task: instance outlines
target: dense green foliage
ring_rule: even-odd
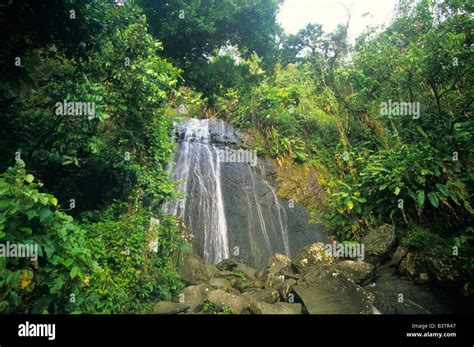
[[[93,255],[93,259],[99,264],[101,270],[94,273],[89,279],[90,285],[88,289],[85,311],[89,312],[112,313],[147,312],[152,304],[158,299],[171,300],[172,296],[182,288],[177,274],[174,270],[178,259],[179,242],[185,241],[176,237],[180,232],[173,219],[169,217],[163,220],[160,226],[149,227],[151,213],[140,213],[122,215],[116,219],[111,216],[104,217],[100,222],[83,226],[86,231],[87,247]],[[157,239],[154,252],[151,241]]]
[[[74,198],[77,202],[77,210],[92,209],[115,198],[127,199],[139,183],[144,192],[155,198],[164,198],[171,188],[162,187],[163,194],[152,189],[164,182],[159,169],[152,175],[152,168],[146,166],[145,162],[153,162],[164,167],[173,149],[173,144],[167,138],[171,125],[160,111],[171,89],[176,83],[176,70],[168,63],[157,56],[160,45],[147,34],[145,21],[136,8],[134,13],[127,8],[110,8],[104,20],[109,20],[109,29],[95,39],[102,43],[89,53],[87,61],[64,57],[54,46],[34,51],[23,58],[25,71],[35,84],[24,98],[17,94],[5,112],[4,117],[6,137],[2,137],[3,163],[12,163],[15,151],[19,151],[33,172],[38,174],[62,202]],[[65,99],[69,101],[96,102],[95,114],[80,116],[57,114],[55,104]],[[126,59],[130,60],[130,65],[126,66]]]
[[[17,176],[16,181],[6,175],[2,188],[2,225],[5,229],[1,236],[12,242],[37,242],[42,250],[36,268],[18,260],[2,264],[0,299],[8,301],[8,306],[2,306],[2,311],[13,312],[135,312],[144,310],[146,304],[159,299],[169,299],[180,287],[176,268],[181,232],[173,220],[161,216],[158,204],[173,196],[173,185],[164,169],[175,149],[170,134],[172,123],[164,114],[166,102],[176,86],[179,71],[158,55],[162,45],[147,33],[146,19],[137,5],[116,6],[106,2],[96,2],[76,9],[76,16],[84,16],[88,22],[100,22],[101,31],[89,30],[79,44],[75,40],[59,42],[54,39],[30,46],[23,52],[16,80],[2,79],[2,108],[1,165],[3,170],[22,159],[27,163],[28,171],[45,184],[43,188],[31,182],[33,176],[25,173],[22,165],[7,170]],[[58,105],[64,101],[71,102],[94,102],[93,112],[81,113],[58,112]],[[158,252],[149,253],[150,218],[154,213],[161,222],[158,228]],[[77,45],[87,47],[87,56],[67,47]],[[35,31],[12,33],[35,39]],[[130,250],[130,256],[122,257],[123,246]],[[66,212],[58,212],[59,205],[66,208]],[[73,214],[79,222],[74,223],[72,217],[65,213]],[[55,195],[41,193],[38,189],[43,189]],[[73,303],[68,299],[71,294],[76,295]],[[12,180],[17,183],[13,188],[8,185]],[[73,30],[68,26],[63,30]]]
[[[312,176],[319,186],[307,185],[306,190],[323,189],[326,194],[313,194],[313,201],[304,200],[332,231],[343,239],[358,239],[368,228],[387,223],[398,225],[408,246],[419,253],[447,259],[462,278],[471,278],[474,269],[472,260],[474,172],[472,166],[474,150],[473,143],[473,83],[474,56],[472,52],[472,5],[467,1],[445,1],[441,4],[428,0],[411,4],[401,0],[398,13],[389,27],[381,31],[370,29],[358,38],[349,59],[346,28],[342,25],[333,33],[325,34],[319,25],[309,25],[297,34],[288,36],[282,44],[281,67],[261,83],[250,88],[231,89],[219,96],[218,113],[245,129],[257,129],[255,147],[263,154],[275,157],[281,167],[292,166],[294,162],[308,164],[318,173]],[[403,102],[420,104],[420,114],[397,112],[384,113],[384,103]],[[284,196],[298,201],[301,197],[293,195],[286,188]],[[459,256],[452,257],[453,246],[458,248]]]
[[[244,58],[249,58],[254,53],[263,58],[264,66],[270,69],[276,61],[278,54],[276,39],[280,29],[276,21],[276,14],[281,0],[253,0],[249,1],[235,0],[218,1],[212,0],[199,0],[195,1],[183,0],[168,1],[164,0],[139,0],[138,2],[143,8],[149,23],[151,33],[164,44],[164,53],[179,67],[183,69],[187,84],[205,92],[205,96],[212,97],[214,91],[208,91],[209,83],[207,83],[208,69],[218,69],[219,67],[209,68],[208,64],[217,65],[210,58],[216,55],[218,50],[232,46],[237,47]],[[222,71],[220,76],[222,80],[231,80],[230,76],[234,67],[223,61],[221,62],[230,73],[227,77]]]
[[[442,259],[459,283],[472,278],[474,157],[473,84],[473,6],[469,0],[400,0],[397,13],[388,28],[369,28],[351,47],[347,38],[349,21],[328,34],[317,24],[309,24],[295,35],[285,35],[276,21],[280,0],[181,0],[91,1],[55,0],[46,4],[36,0],[14,1],[0,7],[2,48],[0,60],[0,242],[39,244],[38,260],[0,257],[0,312],[67,313],[113,313],[148,312],[156,300],[170,300],[181,288],[177,270],[186,252],[182,223],[161,213],[161,204],[177,197],[165,168],[173,156],[172,122],[184,116],[201,117],[217,116],[252,134],[251,144],[261,156],[274,158],[279,168],[280,196],[308,205],[314,218],[318,218],[343,241],[358,240],[366,230],[387,223],[394,224],[404,245],[421,257]],[[93,107],[82,112],[62,108],[63,102],[90,103]],[[387,109],[387,103],[409,103],[412,112],[420,105],[419,113]],[[208,313],[231,313],[207,302],[203,310]],[[460,252],[453,258],[453,246]]]
[[[40,185],[31,174],[26,174],[24,162],[20,161],[16,166],[7,170],[0,178],[0,240],[11,244],[40,245],[37,250],[36,258],[33,262],[28,258],[0,257],[0,289],[1,297],[0,312],[22,312],[41,313],[71,311],[75,311],[75,303],[80,304],[83,299],[83,281],[89,268],[93,268],[97,265],[91,261],[91,254],[89,250],[84,248],[85,237],[84,231],[75,224],[72,217],[58,209],[58,200],[52,195],[38,192]],[[71,303],[71,294],[74,298]]]

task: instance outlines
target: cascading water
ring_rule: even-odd
[[[176,129],[179,145],[175,165],[169,168],[174,180],[179,182],[177,189],[186,194],[182,199],[170,202],[163,206],[164,212],[180,217],[195,235],[194,247],[208,262],[217,263],[225,258],[234,257],[253,266],[263,266],[268,258],[276,252],[288,255],[310,243],[324,240],[325,236],[320,226],[307,224],[308,217],[306,209],[299,205],[291,204],[277,197],[273,181],[274,172],[272,166],[260,159],[250,162],[221,159],[229,148],[238,148],[242,146],[242,137],[232,127],[221,121],[202,119],[189,119],[177,125]]]
[[[222,196],[221,186],[220,162],[218,158],[218,150],[216,146],[210,143],[210,137],[207,120],[192,119],[185,123],[183,139],[180,145],[179,154],[175,165],[171,171],[174,179],[180,181],[177,190],[187,193],[183,200],[176,200],[165,205],[164,211],[184,219],[189,227],[203,242],[203,256],[209,262],[216,263],[229,257],[229,251],[227,235],[227,227]]]

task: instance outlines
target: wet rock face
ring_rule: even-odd
[[[201,141],[203,140],[218,144],[237,147],[243,147],[243,137],[241,133],[228,124],[220,120],[211,119],[207,120],[200,120],[206,123],[206,127],[205,131],[208,133],[202,132],[202,137],[197,136],[191,140],[193,141]],[[175,130],[177,141],[181,142],[186,140],[187,131],[190,125],[190,121],[185,121],[176,125]]]
[[[250,306],[250,302],[248,300],[241,296],[223,291],[219,289],[217,290],[213,290],[208,293],[207,300],[216,305],[223,308],[228,306],[232,311],[232,312],[237,314],[242,313],[246,310],[248,310]]]
[[[420,285],[408,280],[404,280],[398,277],[396,269],[383,265],[377,271],[378,278],[376,282],[363,288],[375,294],[374,306],[383,314],[447,314],[462,310],[462,308],[457,308],[457,303],[444,293],[430,286]]]
[[[317,242],[319,243],[314,243],[298,251],[292,263],[299,272],[302,273],[306,271],[310,267],[316,264],[322,263],[325,264],[331,264],[333,260],[330,256],[326,255],[324,244],[321,242]]]
[[[220,144],[227,146],[238,147],[243,147],[244,143],[242,134],[234,128],[226,123],[222,121],[210,120],[209,125],[210,136],[213,143]]]
[[[266,288],[266,289],[254,291],[255,292],[248,292],[243,294],[242,297],[246,299],[250,304],[250,309],[253,313],[259,310],[257,308],[259,303],[273,304],[278,302],[280,298],[278,290],[271,288]]]
[[[273,286],[273,288],[278,290],[280,295],[281,299],[286,302],[290,300],[290,295],[293,291],[294,288],[297,282],[295,279],[291,278],[289,279],[284,281],[277,284]]]
[[[427,255],[417,257],[414,252],[408,252],[399,263],[397,268],[400,275],[413,281],[418,284],[422,284],[430,282],[446,287],[453,286],[459,279],[459,273],[455,265],[451,264],[444,259]],[[396,256],[397,252],[395,254],[389,264],[392,265]]]
[[[187,258],[181,269],[180,274],[181,280],[186,284],[190,285],[194,285],[202,283],[207,282],[218,274],[218,269],[213,265],[206,262],[201,258],[195,254],[191,253]]]
[[[280,273],[283,271],[291,271],[291,263],[292,265],[291,259],[290,259],[286,256],[282,254],[277,253],[269,259],[267,266],[269,275],[270,274],[275,274]]]
[[[294,288],[295,292],[301,300],[308,313],[313,314],[372,314],[374,296],[347,278],[342,274],[322,264],[318,264],[307,269],[307,272]]]
[[[176,314],[185,312],[189,310],[190,306],[186,304],[182,303],[178,303],[162,301],[162,302],[157,303],[154,307],[153,312],[155,314]]]
[[[183,289],[180,295],[175,298],[174,301],[183,304],[187,305],[187,311],[192,312],[197,312],[201,309],[203,304],[207,297],[207,293],[212,289],[211,285],[206,283],[202,283],[202,284],[190,286]]]
[[[413,253],[408,253],[399,264],[398,269],[399,273],[403,275],[407,275],[412,277],[416,275],[418,265],[415,258],[415,254]]]
[[[265,267],[269,257],[277,252],[290,257],[299,249],[311,243],[326,240],[326,234],[319,224],[308,224],[309,216],[308,212],[302,205],[292,204],[285,200],[278,198],[276,192],[276,170],[269,162],[256,157],[253,151],[245,151],[242,135],[231,126],[221,121],[190,119],[177,125],[176,130],[179,145],[175,165],[168,169],[175,180],[184,182],[176,187],[187,194],[183,200],[165,204],[164,211],[182,218],[184,222],[194,233],[194,247],[199,255],[211,263],[217,263],[227,258],[234,257],[241,262],[260,268]],[[249,160],[226,160],[233,158],[223,155],[229,150],[243,149]]]
[[[222,173],[222,189],[228,229],[229,248],[232,254],[237,249],[239,260],[259,268],[265,267],[269,257],[276,253],[290,256],[298,250],[308,244],[326,239],[326,235],[321,226],[316,224],[308,224],[309,216],[307,211],[302,205],[290,204],[286,201],[277,197],[275,185],[272,177],[269,173],[272,166],[258,158],[255,168],[245,164],[231,163],[222,163],[221,167]]]
[[[248,278],[252,280],[256,279],[255,273],[256,275],[257,270],[243,263],[238,262],[236,259],[229,258],[231,259],[226,259],[216,265],[217,268],[222,271],[234,271],[239,272],[243,274]]]
[[[280,302],[274,304],[270,304],[259,302],[257,305],[256,312],[254,313],[261,314],[302,314],[302,305],[298,303],[293,304]]]
[[[364,285],[368,284],[372,280],[374,273],[374,267],[372,264],[360,261],[347,260],[341,261],[337,263],[336,268],[337,270],[356,283],[360,285]]]
[[[226,291],[231,288],[231,284],[226,279],[222,278],[211,278],[209,282],[209,285],[214,289],[219,289],[226,290]]]
[[[427,256],[424,260],[423,265],[425,265],[435,278],[437,282],[443,285],[447,285],[455,283],[459,279],[459,274],[458,269],[447,261],[443,259],[436,257],[431,256]]]
[[[365,250],[365,261],[370,263],[374,265],[377,265],[387,258],[389,251],[395,246],[396,240],[395,228],[391,225],[385,224],[375,229],[371,230],[361,239],[361,243],[364,244]]]
[[[401,244],[397,247],[395,252],[391,259],[389,264],[392,266],[398,266],[403,259],[404,259],[408,252],[408,249],[402,245],[403,243],[404,242],[400,242]]]

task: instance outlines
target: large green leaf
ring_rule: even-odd
[[[60,291],[63,286],[65,281],[63,276],[60,276],[55,279],[54,283],[51,287],[50,290],[50,294],[56,294]]]
[[[29,183],[32,183],[34,179],[34,176],[30,174],[27,174],[25,177],[25,181]]]
[[[418,192],[417,190],[417,203],[419,207],[423,207],[425,200],[425,192],[423,190],[419,190]]]
[[[436,184],[436,186],[441,193],[446,197],[449,197],[449,193],[445,185],[440,184]]]
[[[70,276],[73,280],[75,277],[79,277],[82,278],[82,272],[81,268],[77,266],[73,266],[73,267],[70,272]]]
[[[40,219],[40,221],[42,221],[47,218],[51,216],[52,215],[52,211],[48,208],[47,207],[43,207],[38,211],[38,215]]]
[[[429,192],[431,193],[428,193],[428,198],[430,202],[434,207],[438,208],[439,206],[439,200],[437,194],[433,192]]]

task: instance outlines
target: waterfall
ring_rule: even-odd
[[[224,259],[229,258],[229,252],[227,234],[227,226],[221,187],[221,174],[218,149],[214,144],[210,143],[208,120],[191,119],[181,125],[184,135],[178,153],[176,164],[170,171],[174,180],[179,182],[177,190],[187,194],[180,200],[173,201],[164,205],[163,209],[165,213],[172,214],[185,220],[189,228],[203,240],[203,255],[206,260],[213,263],[217,263]]]
[[[264,266],[269,257],[278,252],[290,256],[292,252],[313,242],[322,241],[325,237],[321,227],[307,223],[309,217],[306,209],[299,204],[289,204],[277,197],[274,179],[275,172],[273,166],[260,158],[248,156],[243,158],[251,158],[256,160],[247,162],[226,160],[230,148],[244,148],[242,137],[234,128],[222,121],[203,119],[189,119],[177,125],[176,130],[178,145],[175,164],[168,168],[172,177],[177,183],[177,190],[184,194],[183,198],[163,204],[164,212],[181,218],[194,235],[194,248],[208,262],[217,263],[226,258],[234,257],[250,265]]]
[[[264,179],[264,183],[267,185],[273,196],[276,208],[277,215],[282,238],[285,250],[285,254],[289,257],[291,257],[288,235],[287,220],[286,212],[284,208],[282,206],[280,201],[278,200],[275,189],[266,181]]]
[[[265,244],[268,252],[271,254],[273,253],[265,222],[262,211],[262,205],[258,198],[256,194],[256,186],[255,188],[256,181],[252,170],[249,165],[249,169],[251,178],[251,182],[253,183],[252,190],[253,195],[257,212],[259,222],[262,234],[264,238]],[[253,210],[249,209],[249,218],[251,218],[251,215],[252,211]]]

